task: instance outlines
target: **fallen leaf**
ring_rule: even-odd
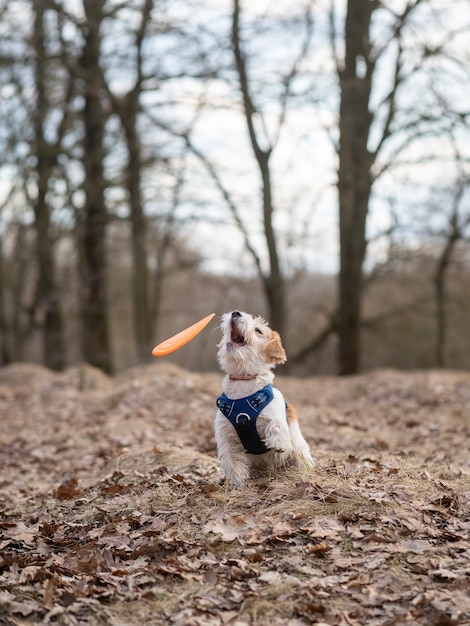
[[[231,542],[237,539],[241,539],[252,531],[252,529],[256,528],[256,521],[250,516],[237,515],[235,516],[222,513],[213,516],[208,520],[204,527],[204,531],[221,535],[223,541]]]
[[[65,500],[74,499],[82,496],[83,492],[78,488],[78,482],[76,478],[72,478],[59,486],[56,491],[56,495],[57,499],[61,500]]]

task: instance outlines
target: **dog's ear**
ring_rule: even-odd
[[[278,364],[282,364],[287,360],[286,353],[282,344],[280,336],[276,331],[271,331],[271,337],[266,345],[265,344],[264,350],[268,362]]]

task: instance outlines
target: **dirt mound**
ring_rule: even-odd
[[[14,363],[0,368],[0,385],[4,385],[12,387],[22,387],[26,385],[32,388],[39,387],[46,385],[50,385],[56,379],[57,375],[47,368],[40,365],[29,363]]]

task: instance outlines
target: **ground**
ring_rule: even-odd
[[[303,625],[358,626],[407,625],[446,626],[470,624],[470,373],[436,371],[412,372],[381,371],[355,377],[298,379],[278,376],[275,381],[300,412],[302,427],[316,460],[315,472],[286,470],[275,476],[260,476],[242,491],[225,483],[216,458],[212,426],[221,377],[217,374],[197,375],[166,364],[138,367],[112,379],[86,365],[58,375],[38,366],[22,364],[0,368],[0,624],[126,625],[141,624],[188,626]]]

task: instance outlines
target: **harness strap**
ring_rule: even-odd
[[[218,397],[216,404],[219,409],[231,423],[234,427],[247,453],[259,455],[266,453],[269,449],[261,439],[256,428],[256,422],[257,418],[261,412],[274,398],[272,383],[266,386],[248,397],[234,400],[228,398],[225,393]]]

